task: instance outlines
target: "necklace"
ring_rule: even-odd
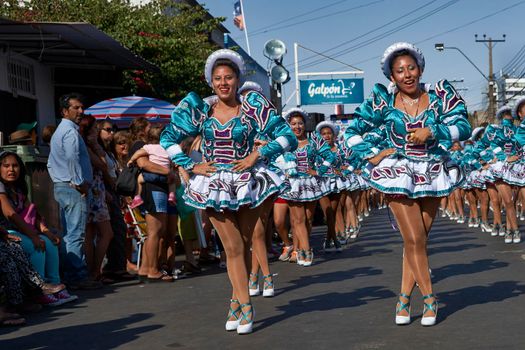
[[[411,116],[413,116],[408,113],[407,107],[405,103],[409,104],[411,108],[414,104],[418,103],[417,104],[417,106],[415,114],[414,113],[413,117],[417,117],[419,112],[420,101],[421,95],[418,98],[414,99],[408,99],[406,98],[402,95],[400,95],[402,102],[405,114],[410,117]]]
[[[403,96],[401,96],[403,103],[405,103],[411,106],[415,105],[416,103],[419,104],[420,97],[416,98],[417,99],[406,98]]]

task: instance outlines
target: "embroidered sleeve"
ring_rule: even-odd
[[[242,108],[243,118],[248,118],[252,123],[259,134],[267,136],[271,141],[259,149],[261,156],[271,158],[271,156],[285,152],[293,152],[297,147],[298,142],[290,127],[286,122],[277,112],[273,105],[260,93],[255,91],[250,91],[245,97],[242,104]]]
[[[316,130],[310,134],[310,142],[314,147],[316,154],[317,165],[316,170],[319,176],[323,175],[327,172],[329,168],[333,166],[337,159],[335,154],[331,150],[329,145]]]
[[[516,131],[514,135],[515,141],[518,147],[521,151],[521,153],[520,151],[522,158],[525,153],[525,121],[523,121],[516,130]]]
[[[497,130],[493,125],[489,125],[486,129],[481,139],[479,139],[474,148],[472,154],[475,158],[480,158],[480,156],[481,152],[491,148],[490,147],[494,140],[496,136]]]
[[[347,146],[352,148],[353,152],[357,152],[362,155],[363,158],[369,158],[375,155],[371,151],[373,145],[363,139],[364,134],[379,127],[379,126],[383,124],[384,117],[383,115],[384,111],[388,106],[388,99],[389,97],[387,89],[381,84],[376,84],[373,89],[371,97],[364,101],[356,110],[354,114],[354,118],[350,123],[345,132],[345,141]]]
[[[209,108],[197,94],[190,92],[177,106],[172,113],[170,124],[166,126],[161,135],[160,143],[162,147],[166,149],[171,160],[176,164],[181,166],[187,170],[191,170],[196,163],[181,150],[180,143],[186,138],[192,136],[198,136],[201,132],[201,125],[207,114]]]
[[[463,141],[468,139],[471,135],[471,127],[468,118],[467,110],[463,99],[449,82],[444,79],[436,84],[435,88],[435,92],[438,97],[438,102],[439,106],[438,111],[438,115],[436,119],[436,124],[430,126],[431,131],[434,138],[439,141],[443,140],[458,141]]]

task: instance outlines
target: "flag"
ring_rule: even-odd
[[[242,10],[241,1],[239,0],[234,3],[234,11],[233,13],[234,17],[233,21],[235,26],[237,26],[240,30],[244,30],[245,26],[244,25],[244,20]]]

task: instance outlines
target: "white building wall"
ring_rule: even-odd
[[[20,96],[22,96],[36,100],[36,116],[38,123],[38,135],[41,135],[42,128],[49,124],[56,124],[55,114],[54,93],[52,68],[46,66],[33,59],[8,51],[6,52],[0,52],[0,90],[13,93],[9,86],[7,74],[7,64],[9,56],[15,60],[23,62],[32,66],[34,73],[34,81],[35,93],[33,94],[20,91],[15,92]]]

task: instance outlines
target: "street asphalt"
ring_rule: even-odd
[[[255,321],[254,334],[240,336],[223,330],[231,290],[225,271],[211,265],[200,275],[166,283],[139,285],[136,281],[116,284],[97,291],[78,292],[79,301],[26,316],[29,324],[20,328],[0,328],[0,350],[45,349],[79,350],[99,349],[313,349],[525,349],[524,313],[525,309],[525,242],[518,244],[504,244],[502,237],[493,237],[476,229],[441,218],[437,219],[430,234],[429,251],[435,292],[439,299],[438,325],[426,328],[419,325],[423,306],[419,291],[415,291],[412,300],[413,322],[406,326],[395,326],[394,312],[400,285],[402,244],[399,234],[390,224],[387,209],[373,211],[363,222],[362,235],[341,253],[323,254],[319,251],[324,228],[316,228],[313,238],[317,249],[312,267],[300,267],[291,263],[273,262],[270,269],[275,273],[276,294],[274,298],[254,297]],[[521,231],[525,232],[524,222],[520,222]]]

